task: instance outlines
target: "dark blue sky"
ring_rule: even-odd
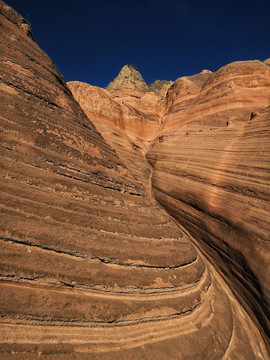
[[[225,64],[238,60],[250,60],[257,59],[262,61],[270,57],[270,0],[210,0],[206,1],[190,0],[6,0],[6,3],[16,9],[30,24],[37,43],[53,60],[67,81],[76,80],[103,87],[116,77],[122,66],[128,63],[135,64],[148,84],[157,79],[174,80],[178,77],[197,73],[204,69],[215,71]]]

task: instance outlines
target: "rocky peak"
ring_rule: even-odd
[[[164,80],[156,80],[153,84],[147,85],[137,68],[133,65],[127,63],[121,70],[118,75],[106,88],[107,91],[113,92],[121,88],[121,92],[123,90],[122,87],[123,84],[133,84],[136,88],[145,92],[155,92],[158,96],[161,101],[163,101],[169,88],[173,82]]]
[[[147,91],[148,87],[137,68],[130,64],[126,64],[121,70],[116,78],[108,85],[106,89],[109,91],[114,91],[118,89],[125,83],[129,83],[133,84],[138,88],[142,90]]]

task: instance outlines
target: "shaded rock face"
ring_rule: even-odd
[[[152,91],[156,93],[159,97],[163,101],[166,97],[168,90],[171,86],[173,83],[172,81],[160,80],[156,80],[152,85],[151,83],[148,87],[148,89],[150,92]]]
[[[1,211],[1,288],[0,359],[222,359],[268,359],[266,332],[268,328],[266,313],[268,304],[269,208],[269,109],[266,104],[269,99],[269,67],[259,62],[233,63],[213,74],[206,73],[178,79],[169,91],[163,103],[155,93],[147,92],[129,83],[123,83],[116,94],[85,84],[73,82],[67,87],[63,78],[47,55],[43,53],[24,28],[22,18],[0,0],[1,34]],[[131,89],[135,87],[139,98],[131,97]]]

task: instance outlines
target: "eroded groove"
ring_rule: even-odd
[[[147,270],[147,269],[166,270],[182,268],[190,265],[196,262],[198,258],[197,255],[195,258],[188,262],[179,265],[159,266],[145,265],[123,262],[117,261],[117,259],[108,259],[97,257],[92,257],[87,254],[65,251],[54,249],[40,244],[36,244],[29,241],[23,240],[19,240],[10,238],[0,237],[0,241],[1,240],[5,242],[34,247],[47,251],[56,253],[62,255],[70,256],[74,258],[77,258],[84,261],[97,261],[101,263],[119,266],[122,267],[130,267],[139,268]]]
[[[44,289],[58,291],[61,293],[65,292],[71,295],[75,290],[75,294],[82,294],[88,296],[112,298],[120,299],[139,300],[143,301],[151,299],[156,300],[168,298],[169,299],[176,297],[177,298],[193,293],[193,292],[202,290],[206,294],[211,284],[211,280],[208,271],[205,271],[200,278],[191,283],[186,283],[185,285],[172,287],[138,288],[133,287],[119,288],[118,287],[112,288],[108,287],[103,289],[97,286],[95,287],[91,287],[84,284],[72,284],[56,279],[48,278],[44,276],[40,276],[24,277],[16,275],[6,275],[0,274],[0,280],[5,284],[20,287],[27,287],[39,289]]]

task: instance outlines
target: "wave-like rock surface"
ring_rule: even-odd
[[[104,90],[77,83],[68,84],[77,102],[53,63],[37,46],[26,22],[0,0],[1,34],[1,223],[1,254],[0,359],[212,359],[267,359],[265,331],[266,323],[262,293],[267,299],[267,272],[258,276],[259,266],[245,254],[253,254],[261,262],[266,260],[266,223],[268,187],[263,190],[258,182],[264,183],[267,172],[265,120],[268,112],[257,112],[251,120],[234,140],[244,159],[228,155],[218,142],[229,146],[228,138],[222,138],[223,126],[212,136],[217,142],[205,141],[197,154],[191,151],[200,138],[192,137],[197,121],[191,122],[192,129],[175,132],[173,116],[169,109],[179,100],[171,90],[163,104],[155,94],[143,93],[135,106],[128,93],[114,95]],[[238,193],[230,171],[234,171],[240,183],[245,175],[251,183],[244,189],[256,192]],[[245,160],[248,156],[253,170],[259,150],[264,168],[259,164],[251,177],[245,173]],[[252,248],[243,241],[250,228],[255,235],[246,243],[254,243]],[[209,169],[207,181],[197,178],[196,165],[205,177]],[[262,291],[253,294],[255,275]],[[189,154],[184,151],[185,138],[191,139]],[[246,256],[246,262],[233,257],[234,251]],[[230,132],[238,121],[237,117],[224,131]],[[235,210],[229,208],[239,194],[240,199]],[[131,119],[141,123],[141,129],[137,130]],[[206,157],[198,164],[199,151]],[[225,160],[222,164],[217,161],[224,152]],[[223,196],[224,191],[231,195],[226,202]],[[207,162],[213,146],[212,163]],[[205,132],[212,117],[204,122]],[[256,215],[256,227],[249,219]],[[195,82],[198,89],[203,81],[199,80]],[[156,115],[151,125],[150,114]],[[194,181],[198,187],[190,185],[189,180]],[[263,322],[258,322],[258,314],[262,316]],[[147,111],[147,100],[152,106]],[[253,309],[250,298],[255,300]],[[215,216],[209,216],[210,209]]]
[[[152,182],[154,196],[198,247],[226,280],[237,299],[248,312],[261,331],[266,342],[269,332],[268,308],[269,300],[269,192],[269,115],[270,75],[269,68],[258,60],[248,62],[237,62],[224,67],[214,74],[206,71],[191,77],[179,78],[168,91],[167,99],[160,111],[159,127],[156,133],[156,138],[137,149],[146,156],[152,167],[153,173]],[[75,88],[73,84],[69,85],[75,97],[87,114],[110,142],[113,127],[114,134],[125,126],[111,121],[109,114],[101,119],[93,113],[93,107],[89,106],[92,98],[83,90],[93,88],[89,85],[77,83]],[[132,128],[124,128],[130,143],[134,140]],[[111,143],[121,158],[121,140],[120,143]],[[142,133],[148,129],[147,118],[142,123]],[[141,98],[136,106],[143,106]],[[123,92],[123,100],[129,96]],[[121,109],[127,104],[123,101]],[[106,124],[111,124],[105,130]]]
[[[270,156],[269,131],[270,89],[270,68],[259,61],[233,63],[225,66],[203,83],[199,92],[197,78],[201,79],[201,74],[189,79],[179,79],[169,93],[168,100],[171,105],[163,120],[165,132],[162,136],[162,142],[157,138],[147,156],[154,167],[155,180],[165,178],[161,173],[166,173],[166,186],[171,189],[172,198],[186,203],[189,209],[193,208],[194,213],[190,219],[194,226],[194,238],[206,241],[206,235],[202,235],[202,228],[207,236],[215,232],[215,238],[208,241],[215,249],[219,247],[226,253],[226,246],[239,252],[258,281],[263,299],[270,300],[269,287],[269,226],[269,160]],[[189,90],[188,100],[182,92],[183,86],[186,90],[186,84]],[[185,228],[190,229],[185,222],[185,217],[182,213],[181,221]],[[193,220],[196,212],[199,216],[200,225]],[[175,178],[175,186],[171,184],[169,178]],[[175,128],[178,121],[183,126]],[[160,168],[161,163],[165,164],[166,169]],[[261,267],[268,269],[261,274]],[[246,275],[247,268],[242,264]],[[160,187],[155,183],[154,188]]]

